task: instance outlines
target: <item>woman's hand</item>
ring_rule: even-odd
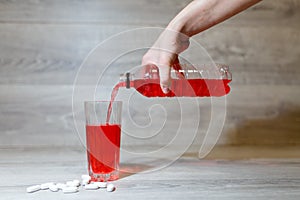
[[[171,80],[170,74],[172,65],[173,66],[179,66],[178,54],[182,52],[189,47],[189,37],[179,32],[173,31],[174,30],[165,29],[159,37],[154,44],[143,57],[142,61],[142,65],[147,68],[147,66],[155,65],[159,70],[160,82],[161,88],[164,93],[168,93],[169,91]],[[173,67],[177,70],[179,70],[175,67]]]

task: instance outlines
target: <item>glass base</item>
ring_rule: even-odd
[[[105,174],[98,174],[91,172],[89,172],[89,174],[91,177],[91,181],[94,182],[104,182],[117,180],[119,177],[119,172],[116,170],[109,173]]]

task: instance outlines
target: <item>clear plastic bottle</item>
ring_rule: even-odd
[[[225,65],[219,64],[214,65],[216,66],[209,66],[205,65],[199,66],[197,68],[191,65],[182,65],[175,70],[173,68],[171,71],[171,83],[170,92],[166,94],[163,93],[160,86],[159,73],[158,68],[155,66],[142,67],[137,70],[133,72],[128,72],[120,75],[120,82],[117,86],[119,87],[134,88],[141,94],[146,97],[199,97],[220,96],[224,96],[230,92],[230,88],[228,84],[230,83],[232,79],[229,71],[229,67]]]

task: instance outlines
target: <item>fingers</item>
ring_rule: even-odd
[[[159,50],[150,49],[143,57],[142,61],[142,65],[145,70],[151,66],[155,65],[159,69],[159,73],[160,85],[162,90],[165,94],[169,93],[170,89],[171,82],[171,78],[170,74],[171,70],[171,66],[175,58],[172,54]],[[176,56],[177,61],[178,63],[178,59]]]
[[[171,70],[170,66],[166,65],[162,66],[158,66],[159,70],[160,81],[160,85],[163,92],[164,93],[166,94],[170,92],[171,79],[170,74]]]

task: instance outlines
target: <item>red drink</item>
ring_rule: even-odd
[[[111,98],[108,108],[106,120],[106,123],[109,124],[111,114],[112,108],[112,104],[114,101],[118,93],[118,92],[120,85],[121,84],[117,84],[113,89],[113,90],[111,94]]]
[[[230,88],[228,84],[231,80],[227,79],[204,79],[198,78],[200,79],[171,79],[171,85],[170,92],[166,94],[163,93],[159,83],[159,79],[137,79],[130,82],[130,87],[134,87],[138,92],[144,96],[149,97],[209,97],[213,96],[217,97],[226,95],[230,92]],[[114,91],[118,91],[118,87],[125,87],[126,83],[122,82],[115,86]]]
[[[231,80],[213,79],[172,79],[171,84],[170,92],[165,95],[162,91],[158,80],[154,81],[155,80],[150,80],[145,79],[145,80],[134,80],[134,86],[138,92],[147,97],[202,97],[219,96],[223,96],[227,94],[231,90],[228,84]]]
[[[120,151],[120,137],[121,129],[120,125],[114,124],[115,125],[108,124],[104,125],[86,125],[86,134],[87,150],[88,164],[89,172],[93,174],[91,176],[93,181],[101,181],[114,180],[118,179],[118,174]],[[105,174],[110,174],[108,179],[106,179]],[[95,174],[99,174],[99,177],[95,177]]]

